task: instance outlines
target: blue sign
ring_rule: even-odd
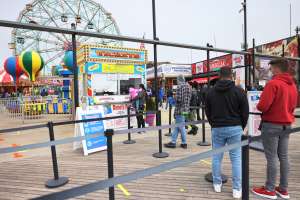
[[[104,132],[105,130],[103,121],[95,121],[91,122],[83,123],[83,131],[85,136],[92,136],[92,135],[101,133],[100,136],[95,137],[91,138],[85,140],[85,144],[88,152],[93,152],[100,148],[106,147],[106,137],[104,136]],[[91,114],[86,114],[82,115],[82,119],[90,119],[101,118],[103,117],[102,113],[95,113]]]

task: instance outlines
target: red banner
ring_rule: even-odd
[[[228,55],[219,56],[221,57],[214,58],[210,60],[210,71],[216,71],[221,68],[227,66],[232,67],[232,55],[230,54],[226,54]],[[206,60],[201,62],[193,64],[192,65],[192,74],[196,74],[206,72],[208,71],[207,66],[207,62]]]

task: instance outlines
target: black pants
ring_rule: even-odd
[[[145,121],[143,116],[143,112],[141,111],[140,111],[137,113],[141,115],[136,116],[137,120],[138,128],[145,128]]]

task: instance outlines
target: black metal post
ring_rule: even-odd
[[[131,111],[130,113],[131,108],[129,105],[127,108],[127,112],[128,118],[127,116],[128,126],[128,130],[132,128],[131,125],[131,121],[130,121],[131,119],[130,114],[131,116]],[[127,144],[133,144],[137,142],[135,140],[131,140],[131,134],[132,133],[128,132],[128,140],[127,140],[122,143]]]
[[[56,150],[56,148],[55,146],[51,146],[51,150],[52,160],[53,167],[54,179],[51,179],[46,182],[45,185],[48,188],[56,188],[64,185],[68,183],[69,179],[66,177],[59,177],[58,166]],[[55,141],[54,131],[53,126],[53,122],[48,122],[48,126],[49,132],[50,141]]]
[[[205,126],[205,122],[202,122],[202,141],[198,142],[197,144],[200,146],[210,146],[211,144],[207,141],[206,140],[206,133]],[[202,110],[201,114],[202,112],[202,120],[205,120],[205,112],[204,107],[203,105],[201,110]]]
[[[208,79],[208,88],[210,88],[210,78],[211,74],[210,65],[210,52],[211,51],[207,50],[207,65]],[[207,47],[214,47],[208,43],[207,42]]]
[[[210,143],[206,141],[206,136],[205,125],[206,125],[203,121],[202,123],[202,141],[198,142],[197,144],[200,146],[210,146]],[[207,50],[207,64],[208,80],[208,91],[210,87],[210,74],[211,76],[210,71],[211,73],[210,68],[210,52],[211,51]],[[203,103],[202,108],[202,120],[205,120],[205,113],[204,106],[205,106]],[[207,42],[207,47],[214,47],[208,43]]]
[[[155,96],[156,114],[156,125],[159,126],[161,125],[161,112],[159,111],[158,100],[159,93],[158,84],[157,64],[157,44],[155,44],[153,45],[154,51],[154,82],[156,95]],[[165,152],[162,152],[162,130],[160,130],[158,131],[159,137],[159,152],[153,154],[153,157],[160,158],[164,158],[169,156],[169,154]],[[158,40],[156,33],[156,11],[155,0],[152,0],[152,8],[153,26],[153,38],[154,40]]]
[[[247,0],[244,0],[243,4],[244,18],[244,43],[243,48],[244,46],[244,51],[247,51],[248,50],[247,33]],[[246,89],[249,84],[249,72],[248,59],[247,55],[244,55],[245,74],[245,85]]]
[[[74,93],[74,101],[75,109],[74,109],[76,112],[76,108],[79,107],[79,103],[78,86],[78,75],[77,58],[77,54],[76,39],[76,35],[74,34],[72,34],[72,43],[73,59],[73,68],[74,84],[74,89],[73,87]],[[76,29],[76,26],[73,22],[72,27],[72,29]]]
[[[160,128],[159,133],[159,152],[153,154],[153,157],[158,158],[165,158],[169,156],[169,154],[165,152],[162,151],[162,131]],[[155,125],[160,126],[161,126],[161,113],[160,109],[157,113],[157,117],[160,118],[156,121],[159,123]]]
[[[108,174],[108,178],[112,178],[114,177],[114,173],[113,156],[113,150],[112,137],[114,133],[114,130],[112,129],[108,129],[105,131],[105,135],[107,139],[107,156]],[[115,198],[115,194],[114,185],[113,187],[109,187],[109,200],[114,200]]]
[[[158,86],[158,82],[157,65],[157,44],[155,44],[153,45],[154,51],[154,77],[155,95],[155,102],[156,110],[157,112],[159,108],[158,103],[159,93]],[[158,40],[156,33],[156,11],[155,0],[152,0],[152,8],[153,26],[153,38],[154,40]],[[156,116],[156,122],[158,118]]]
[[[253,38],[252,42],[253,46],[252,51],[252,63],[253,69],[252,73],[253,79],[253,84],[257,83],[256,82],[255,77],[255,69],[256,65],[255,60],[255,39]]]
[[[169,116],[168,117],[169,121],[168,122],[170,126],[172,123],[172,105],[169,105]],[[171,129],[170,127],[167,134],[164,135],[167,136],[171,136]]]
[[[300,29],[297,25],[296,29],[296,33],[298,48],[297,46],[298,50],[298,57],[300,57],[300,42],[299,31]],[[298,72],[298,86],[300,83],[300,62],[298,61],[297,60],[298,66],[297,70]]]
[[[249,145],[247,145],[242,147],[242,200],[249,200]],[[242,135],[242,140],[249,140],[249,138],[250,137]]]

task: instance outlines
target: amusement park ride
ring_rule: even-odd
[[[101,5],[91,0],[36,0],[31,3],[27,4],[24,10],[22,10],[18,18],[18,22],[36,24],[46,26],[65,28],[75,28],[78,30],[82,30],[115,35],[120,35],[120,32],[115,20],[110,13],[105,10]],[[11,38],[12,40],[8,47],[13,51],[13,55],[19,55],[24,51],[29,51],[34,50],[39,53],[44,60],[45,64],[43,75],[50,75],[52,66],[58,65],[62,60],[66,51],[72,50],[72,36],[70,35],[29,30],[19,29],[13,29]],[[122,42],[114,40],[98,38],[84,37],[76,37],[78,46],[85,44],[92,44],[114,46],[122,46]]]

